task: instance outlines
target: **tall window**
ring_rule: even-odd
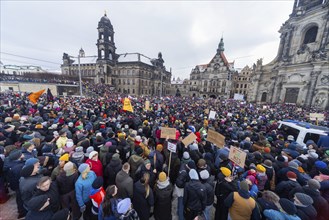
[[[303,44],[307,44],[310,43],[315,42],[318,31],[318,27],[316,26],[314,26],[310,28],[306,31],[304,38],[304,40]]]

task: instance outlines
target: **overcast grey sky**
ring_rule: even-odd
[[[1,36],[0,59],[3,64],[38,65],[50,70],[60,69],[63,51],[75,57],[81,46],[85,51],[86,55],[96,55],[97,25],[105,10],[114,28],[115,33],[114,38],[117,49],[116,53],[138,52],[154,59],[161,50],[167,69],[171,68],[174,77],[188,78],[191,71],[196,65],[208,63],[215,54],[222,34],[225,42],[225,54],[229,62],[235,61],[235,67],[240,68],[255,63],[258,58],[263,58],[265,63],[269,62],[276,56],[280,38],[278,31],[283,23],[288,19],[293,7],[293,0],[277,0],[251,1],[245,0],[233,1],[115,1],[8,1],[1,0]],[[6,53],[43,60],[47,62],[32,60],[6,54]]]

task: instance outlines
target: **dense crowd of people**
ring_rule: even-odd
[[[75,81],[68,79],[63,78],[60,76],[56,76],[52,78],[49,77],[48,74],[36,74],[36,76],[32,77],[32,75],[28,76],[22,75],[16,75],[0,73],[0,81],[10,81],[8,82],[15,81],[20,82],[39,83],[50,83],[67,84],[71,84],[75,85],[79,84]]]
[[[0,109],[0,202],[4,203],[9,199],[8,190],[15,191],[18,214],[12,219],[71,219],[76,220],[82,218],[86,220],[139,219],[144,220],[152,218],[157,220],[184,219],[210,219],[223,220],[266,219],[273,220],[282,219],[323,220],[328,219],[329,209],[329,136],[322,136],[316,143],[310,139],[304,147],[296,142],[296,137],[278,128],[278,120],[291,119],[312,123],[308,116],[310,112],[321,112],[315,109],[304,109],[293,105],[275,104],[260,105],[234,100],[203,99],[192,97],[129,97],[134,111],[130,112],[123,109],[123,94],[116,94],[109,91],[97,98],[61,97],[48,102],[45,95],[40,98],[37,104],[30,103],[26,94],[14,93],[0,93],[0,98],[3,102]],[[232,146],[242,149],[247,155],[244,167],[240,167],[229,159],[229,151]],[[207,134],[210,128],[225,136],[225,146],[217,146],[207,140]],[[176,138],[163,137],[160,132],[163,127],[176,128]],[[181,141],[191,133],[196,135],[196,140],[185,146]],[[328,126],[328,112],[323,112],[326,120],[317,122],[320,126]],[[208,111],[216,111],[216,117],[209,120]],[[169,152],[168,145],[176,144],[176,152]],[[150,101],[150,109],[146,110],[144,105],[146,100]],[[11,100],[10,105],[4,100]],[[177,208],[173,209],[173,202]]]

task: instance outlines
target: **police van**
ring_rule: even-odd
[[[327,127],[313,125],[309,123],[296,121],[294,120],[284,120],[278,122],[278,129],[283,132],[283,133],[286,139],[288,135],[293,135],[296,142],[304,147],[306,147],[306,143],[308,140],[312,140],[316,143],[317,143],[321,135],[327,135],[329,131],[329,128]]]

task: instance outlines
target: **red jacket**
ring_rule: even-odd
[[[86,162],[87,163],[90,165],[91,170],[95,172],[96,176],[103,176],[103,171],[102,164],[100,160],[94,161],[96,160],[87,159]]]

